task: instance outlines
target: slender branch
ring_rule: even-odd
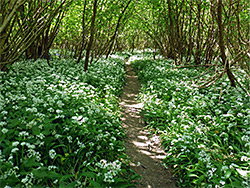
[[[1,27],[0,28],[0,33],[1,33],[7,28],[9,23],[13,17],[17,10],[21,5],[25,3],[25,0],[18,0],[11,12],[8,16],[4,21]]]

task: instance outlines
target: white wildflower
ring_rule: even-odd
[[[56,155],[56,151],[53,149],[52,148],[49,152],[49,155],[51,159],[54,159]]]
[[[13,141],[12,146],[15,147],[20,143],[17,141],[15,142],[14,143]]]
[[[55,166],[48,166],[48,170],[50,171],[55,170],[59,167]]]
[[[3,135],[4,133],[5,135],[8,131],[8,129],[4,128],[2,130]]]
[[[72,136],[68,136],[67,138],[70,144],[71,142],[72,144]]]
[[[57,100],[57,104],[59,108],[62,108],[64,105],[62,101],[60,99],[58,102]]]
[[[15,153],[15,152],[19,151],[19,148],[13,148],[11,151],[11,153]]]

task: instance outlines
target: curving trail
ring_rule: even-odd
[[[170,172],[163,167],[160,160],[165,158],[165,154],[163,150],[160,146],[160,138],[156,135],[151,135],[144,127],[140,114],[143,104],[137,102],[137,95],[139,94],[141,86],[136,75],[128,61],[127,61],[126,65],[127,73],[126,77],[127,83],[120,98],[120,105],[122,117],[123,125],[127,135],[126,144],[127,155],[131,158],[131,166],[134,171],[142,177],[141,179],[137,181],[137,188],[176,188],[174,179],[171,175]]]

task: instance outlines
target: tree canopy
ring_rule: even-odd
[[[1,1],[1,17],[0,21],[1,25],[0,32],[1,41],[0,56],[1,54],[0,65],[2,70],[6,69],[6,65],[11,64],[20,58],[21,54],[25,54],[26,58],[33,58],[44,57],[49,59],[49,49],[54,48],[61,49],[61,56],[64,53],[70,53],[74,58],[78,58],[78,62],[84,57],[82,54],[86,53],[85,64],[101,57],[105,55],[107,57],[114,52],[128,50],[151,48],[164,57],[174,59],[175,65],[182,65],[193,64],[197,66],[217,67],[213,76],[199,83],[199,87],[207,87],[226,74],[230,80],[232,86],[239,84],[231,68],[235,67],[234,71],[243,70],[245,76],[250,77],[249,65],[250,37],[250,16],[249,12],[250,2],[246,0],[212,0],[208,1],[192,0],[153,0],[148,1],[132,0],[113,1],[105,0],[90,1],[84,0],[76,0],[46,1],[38,0],[34,1],[16,0],[10,1]],[[87,64],[85,68],[87,71]]]

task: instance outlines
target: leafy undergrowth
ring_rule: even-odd
[[[136,50],[130,51],[116,52],[116,56],[117,55],[124,57],[126,59],[130,58],[130,61],[133,61],[133,59],[151,58],[154,56],[156,57],[154,58],[159,58],[163,56],[158,55],[156,51],[154,51],[151,49],[145,49],[143,50]]]
[[[0,72],[0,173],[0,187],[125,187],[129,186],[134,173],[129,169],[124,151],[123,140],[124,135],[119,118],[117,98],[124,83],[124,59],[112,58],[107,60],[102,60],[90,65],[88,73],[83,72],[83,64],[76,64],[74,60],[52,60],[50,68],[45,60],[41,60],[15,63],[8,72]]]
[[[137,72],[143,84],[142,92],[140,98],[145,103],[143,115],[149,127],[154,127],[162,136],[163,142],[167,155],[165,163],[173,168],[173,172],[179,179],[178,186],[183,187],[250,187],[250,180],[247,175],[250,169],[250,100],[243,91],[237,88],[231,88],[228,80],[225,78],[219,83],[208,88],[200,90],[192,86],[191,78],[200,75],[199,71],[192,69],[172,69],[171,60],[160,60],[156,61],[144,59],[145,60],[135,60],[132,65]],[[223,93],[220,101],[219,96],[222,84],[224,86]]]

